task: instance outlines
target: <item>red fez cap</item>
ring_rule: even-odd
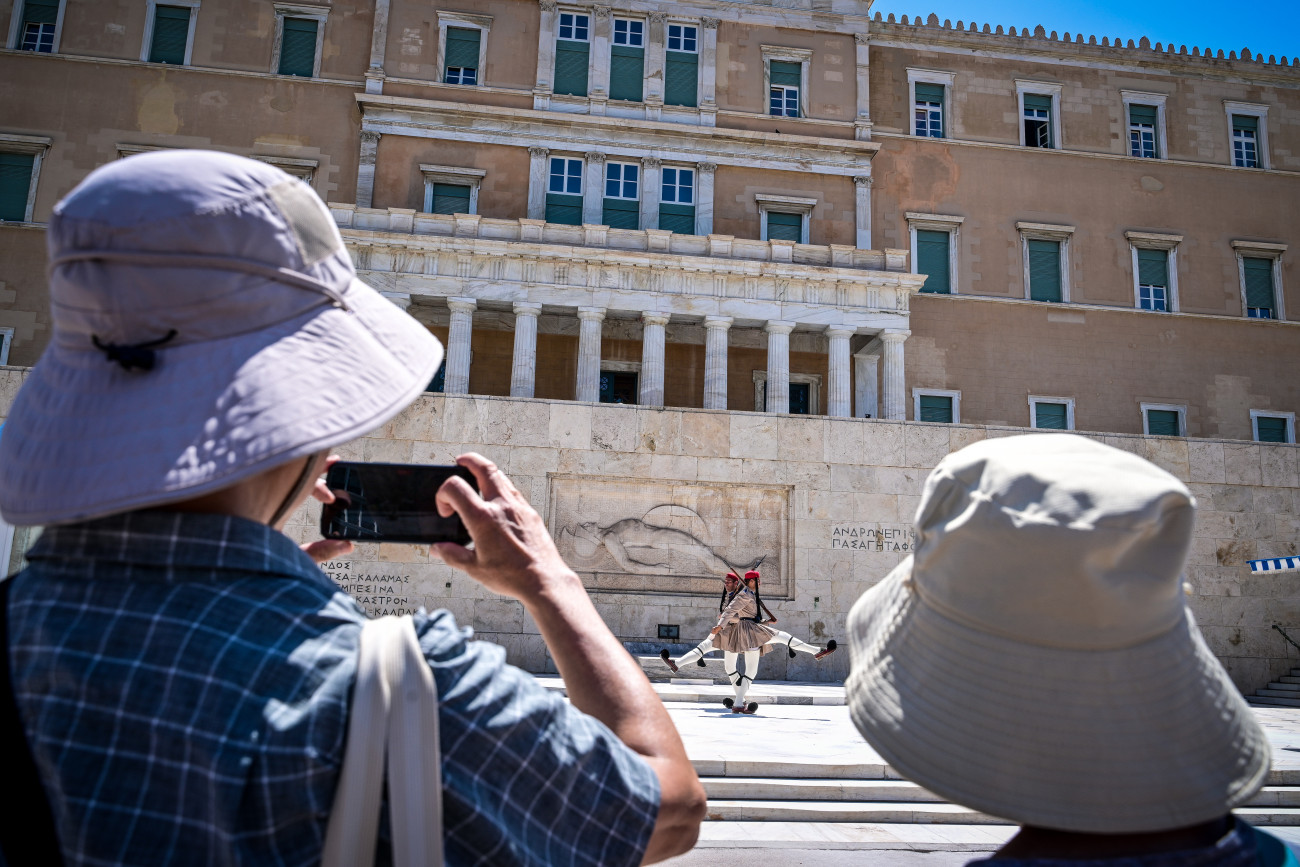
[[[752,579],[759,580],[760,578],[760,573],[756,570],[748,570],[744,576],[746,580]]]

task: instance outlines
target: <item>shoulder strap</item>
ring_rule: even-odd
[[[7,807],[0,811],[0,850],[8,867],[20,867],[24,865],[63,865],[62,855],[51,809],[23,728],[12,683],[9,654],[8,613],[9,590],[13,579],[0,580],[0,744],[7,745],[5,784]]]

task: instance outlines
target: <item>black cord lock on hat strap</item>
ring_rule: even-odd
[[[177,329],[170,329],[165,337],[155,340],[130,345],[120,344],[102,343],[97,335],[92,335],[92,341],[95,347],[104,352],[109,360],[117,362],[127,371],[137,368],[143,371],[149,371],[154,368],[156,359],[154,348],[164,345],[177,336]]]

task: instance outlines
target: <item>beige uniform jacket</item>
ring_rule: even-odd
[[[742,653],[749,650],[760,649],[761,654],[765,654],[773,648],[766,643],[778,632],[772,627],[756,622],[752,619],[757,613],[757,601],[754,593],[747,588],[741,588],[734,596],[724,609],[719,618],[722,630],[713,640],[713,646],[726,652]]]

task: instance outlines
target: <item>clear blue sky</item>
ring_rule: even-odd
[[[1083,33],[1085,41],[1091,36],[1139,40],[1144,35],[1154,43],[1194,46],[1238,52],[1244,47],[1264,55],[1300,57],[1300,0],[1261,0],[1257,2],[1225,4],[1208,0],[1023,0],[877,0],[871,9],[887,18],[889,14],[927,17],[933,11],[939,19],[984,24],[1034,28],[1041,23],[1047,31]]]

